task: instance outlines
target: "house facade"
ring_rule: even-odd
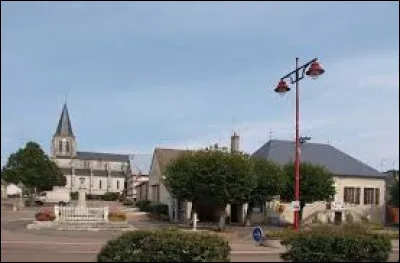
[[[123,193],[126,187],[126,180],[130,172],[130,162],[129,155],[106,153],[78,151],[77,143],[73,131],[66,103],[64,104],[57,128],[52,140],[51,147],[51,158],[58,166],[66,178],[66,183],[65,187],[71,192],[77,192],[83,179],[86,194],[93,196],[99,196],[103,195],[107,192],[114,192]]]
[[[300,145],[301,153],[301,161],[323,166],[332,173],[335,184],[336,193],[334,197],[334,201],[328,205],[324,201],[307,204],[303,211],[303,220],[307,220],[307,218],[318,218],[319,221],[334,221],[359,220],[364,219],[375,222],[385,222],[386,192],[386,176],[378,171],[330,145],[314,143],[303,143]],[[254,152],[252,156],[264,158],[274,161],[281,165],[294,161],[295,145],[294,141],[275,140],[271,140]],[[283,220],[289,223],[293,223],[293,213],[290,208],[290,204],[281,204],[281,210],[279,215],[276,210],[277,206],[269,205],[269,215],[278,216]]]

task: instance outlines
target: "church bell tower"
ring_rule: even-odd
[[[55,158],[61,157],[74,158],[76,155],[76,142],[75,137],[72,130],[72,127],[66,103],[65,103],[63,107],[62,111],[57,128],[52,140],[51,149],[52,157]]]

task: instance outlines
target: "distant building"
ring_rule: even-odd
[[[126,180],[130,173],[130,164],[129,155],[108,153],[88,152],[78,151],[77,143],[73,131],[66,103],[64,104],[57,128],[52,140],[51,147],[51,154],[52,158],[60,168],[66,178],[66,188],[73,192],[78,191],[82,179],[83,179],[87,194],[95,196],[103,195],[107,192],[117,192],[121,193],[125,192]]]
[[[334,197],[334,206],[342,220],[345,221],[345,211],[351,211],[354,215],[366,218],[372,221],[381,222],[385,222],[386,190],[386,184],[387,176],[381,173],[369,166],[341,151],[330,145],[315,143],[304,143],[300,145],[301,153],[301,161],[323,166],[333,174],[337,193]],[[265,158],[271,160],[281,165],[294,161],[295,145],[295,141],[275,140],[270,140],[251,156]],[[322,202],[317,202],[312,204],[308,204],[303,212],[303,219],[307,218],[309,215],[326,210],[326,205]],[[293,213],[288,209],[284,215],[288,222],[293,222]]]
[[[127,197],[134,200],[146,200],[147,196],[147,189],[145,186],[149,179],[148,176],[151,163],[152,155],[137,155],[135,154],[131,156],[130,162],[131,172],[127,180]]]

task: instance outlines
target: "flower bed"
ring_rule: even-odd
[[[56,216],[53,210],[49,209],[43,209],[35,214],[35,217],[37,221],[54,221],[56,218]]]
[[[126,214],[122,212],[110,212],[108,215],[108,220],[111,221],[126,221],[127,219]]]

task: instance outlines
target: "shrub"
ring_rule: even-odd
[[[124,201],[123,204],[123,205],[127,206],[131,206],[134,205],[134,201],[130,199],[128,199]]]
[[[163,204],[159,202],[151,202],[149,205],[149,212],[153,214],[160,215],[168,215],[169,213],[169,209],[168,205]]]
[[[373,234],[361,228],[356,229],[331,227],[319,227],[306,231],[301,231],[290,235],[284,238],[281,243],[287,246],[287,251],[281,254],[281,258],[286,261],[307,262],[358,262],[362,261],[367,262],[382,262],[387,260],[392,248],[390,237],[383,235]]]
[[[78,200],[78,192],[71,192],[70,194],[71,200]]]
[[[150,201],[146,200],[140,200],[137,205],[138,205],[138,206],[140,210],[141,211],[145,212],[149,212],[149,209]]]
[[[217,235],[198,232],[181,231],[172,229],[162,229],[160,230],[142,230],[126,233],[114,240],[109,241],[101,250],[97,257],[97,262],[229,262],[230,247],[227,241]]]
[[[111,221],[126,221],[127,219],[126,214],[122,212],[110,212],[108,215],[108,220]]]
[[[106,201],[114,201],[118,200],[119,196],[119,193],[113,192],[106,192],[103,196],[103,200]]]
[[[52,210],[47,209],[39,211],[35,215],[35,217],[37,221],[54,221],[56,219],[56,215],[55,214]]]

